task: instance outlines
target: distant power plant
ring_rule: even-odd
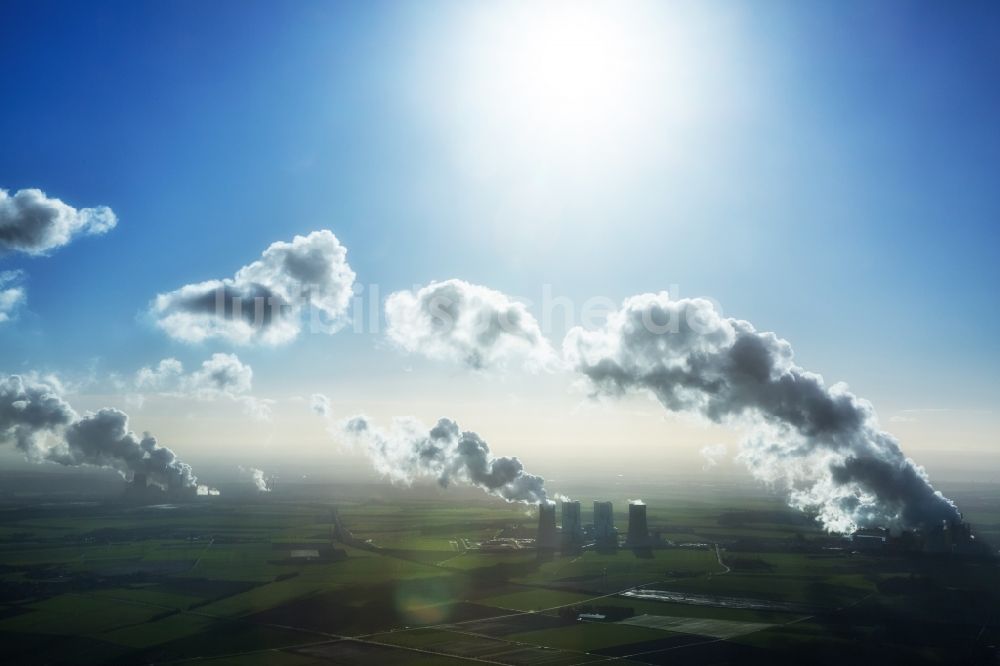
[[[560,502],[561,521],[558,529],[556,521],[556,502],[545,502],[538,504],[538,528],[534,546],[541,551],[560,550],[564,553],[578,553],[585,549],[611,550],[620,547],[632,549],[639,553],[654,549],[674,547],[673,543],[662,538],[661,532],[650,532],[647,514],[647,505],[641,500],[628,500],[627,530],[622,541],[614,524],[613,502],[607,501],[593,501],[593,521],[585,524],[582,519],[581,502],[567,499]],[[927,527],[894,533],[883,527],[859,529],[847,537],[851,549],[862,551],[906,553],[921,552],[962,556],[982,555],[992,553],[988,544],[976,539],[969,524],[959,520],[951,520]],[[134,497],[149,497],[143,493],[163,494],[159,487],[151,485],[146,491],[146,478],[137,473],[129,492]],[[812,545],[817,550],[843,550],[843,546],[832,540],[817,540]],[[677,547],[709,548],[709,543],[679,543]],[[504,550],[530,547],[530,539],[524,544],[504,545]]]
[[[593,524],[584,525],[581,515],[581,502],[572,500],[561,501],[561,515],[560,530],[556,529],[555,503],[542,502],[538,506],[538,528],[535,546],[541,550],[553,550],[558,548],[564,551],[573,551],[585,547],[596,547],[602,549],[617,548],[619,544],[619,533],[614,524],[613,504],[609,501],[593,501]],[[629,500],[628,529],[624,545],[633,548],[643,548],[652,546],[656,540],[651,537],[647,521],[646,505],[640,500]]]
[[[150,480],[145,473],[135,472],[131,480],[127,485],[122,498],[126,502],[143,504],[158,503],[166,501],[192,501],[198,498],[196,487],[192,486],[165,489]]]
[[[647,522],[646,505],[640,501],[631,501],[629,504],[629,515],[628,530],[626,540],[626,546],[643,547],[649,545],[649,532]]]

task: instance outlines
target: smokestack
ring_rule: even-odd
[[[556,515],[556,508],[554,503],[542,502],[538,504],[539,522],[536,543],[538,549],[553,550],[557,547]]]
[[[629,502],[629,518],[626,545],[635,547],[649,545],[649,535],[647,521],[646,505],[639,500]]]
[[[581,505],[579,501],[568,501],[561,502],[562,549],[569,550],[579,546],[582,542]]]
[[[598,545],[604,547],[617,547],[617,532],[614,527],[613,516],[613,506],[611,501],[595,501],[593,505],[594,519],[594,531],[595,539]]]

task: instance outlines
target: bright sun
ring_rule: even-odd
[[[724,104],[735,82],[729,71],[738,41],[725,16],[701,5],[621,0],[616,2],[543,0],[512,2],[467,3],[449,17],[437,19],[423,34],[409,81],[437,135],[438,145],[447,150],[469,188],[459,193],[468,200],[486,195],[476,203],[509,232],[513,224],[534,235],[544,228],[557,235],[565,231],[555,223],[567,219],[566,206],[573,206],[576,220],[617,201],[630,186],[651,174],[681,168],[698,146],[699,130]]]
[[[463,77],[464,99],[494,131],[528,138],[531,142],[555,149],[583,143],[600,149],[628,137],[654,117],[683,115],[693,98],[697,82],[691,76],[698,54],[688,33],[653,4],[621,2],[536,2],[485,6],[472,22],[465,51],[467,68]]]

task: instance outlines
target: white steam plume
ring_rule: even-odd
[[[485,441],[474,432],[462,431],[454,420],[441,418],[434,427],[429,429],[414,418],[396,418],[388,431],[377,429],[366,416],[355,416],[340,423],[338,430],[351,441],[360,445],[378,472],[394,482],[409,484],[420,477],[434,479],[444,488],[454,483],[474,486],[511,502],[537,503],[547,501],[543,478],[525,472],[522,464],[517,457],[494,457]]]
[[[240,466],[239,470],[242,476],[252,482],[259,492],[270,492],[271,490],[263,470],[253,467],[246,467]]]
[[[722,460],[726,457],[728,450],[726,444],[717,444],[707,445],[698,450],[704,461],[702,469],[706,471],[719,465]]]
[[[81,416],[61,397],[58,382],[15,375],[0,375],[0,443],[11,442],[30,459],[38,462],[49,461],[68,466],[92,466],[113,469],[126,478],[143,473],[149,482],[169,490],[195,489],[200,494],[213,494],[212,490],[198,484],[190,466],[180,460],[172,450],[159,445],[154,437],[147,434],[140,437],[128,429],[128,415],[116,409],[107,408]]]
[[[920,527],[961,518],[955,505],[932,487],[924,470],[904,455],[894,437],[879,429],[872,404],[852,394],[843,383],[827,386],[821,376],[794,365],[791,344],[772,333],[758,331],[746,321],[722,317],[707,299],[670,300],[666,293],[631,296],[600,330],[571,329],[564,342],[565,359],[590,380],[596,392],[613,395],[635,390],[649,390],[668,410],[697,412],[715,422],[738,424],[751,428],[739,455],[756,478],[785,487],[791,506],[813,512],[828,531],[845,532],[867,526]]]

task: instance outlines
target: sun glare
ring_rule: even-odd
[[[684,126],[697,117],[705,96],[702,65],[713,56],[701,54],[697,35],[704,16],[640,2],[538,2],[477,5],[466,14],[459,30],[463,38],[437,55],[434,75],[442,85],[435,87],[437,120],[458,150],[464,165],[488,181],[508,180],[512,187],[547,190],[565,183],[575,188],[612,177],[616,170],[641,168],[645,156],[652,154],[651,141],[680,143]]]
[[[505,101],[501,112],[523,127],[550,133],[570,135],[578,139],[607,123],[616,124],[630,108],[642,103],[643,45],[639,35],[630,34],[630,27],[617,16],[609,16],[596,12],[563,12],[559,7],[541,5],[529,14],[516,16],[499,27],[491,45],[487,45],[488,72],[496,77],[487,84],[493,87],[497,98]]]

